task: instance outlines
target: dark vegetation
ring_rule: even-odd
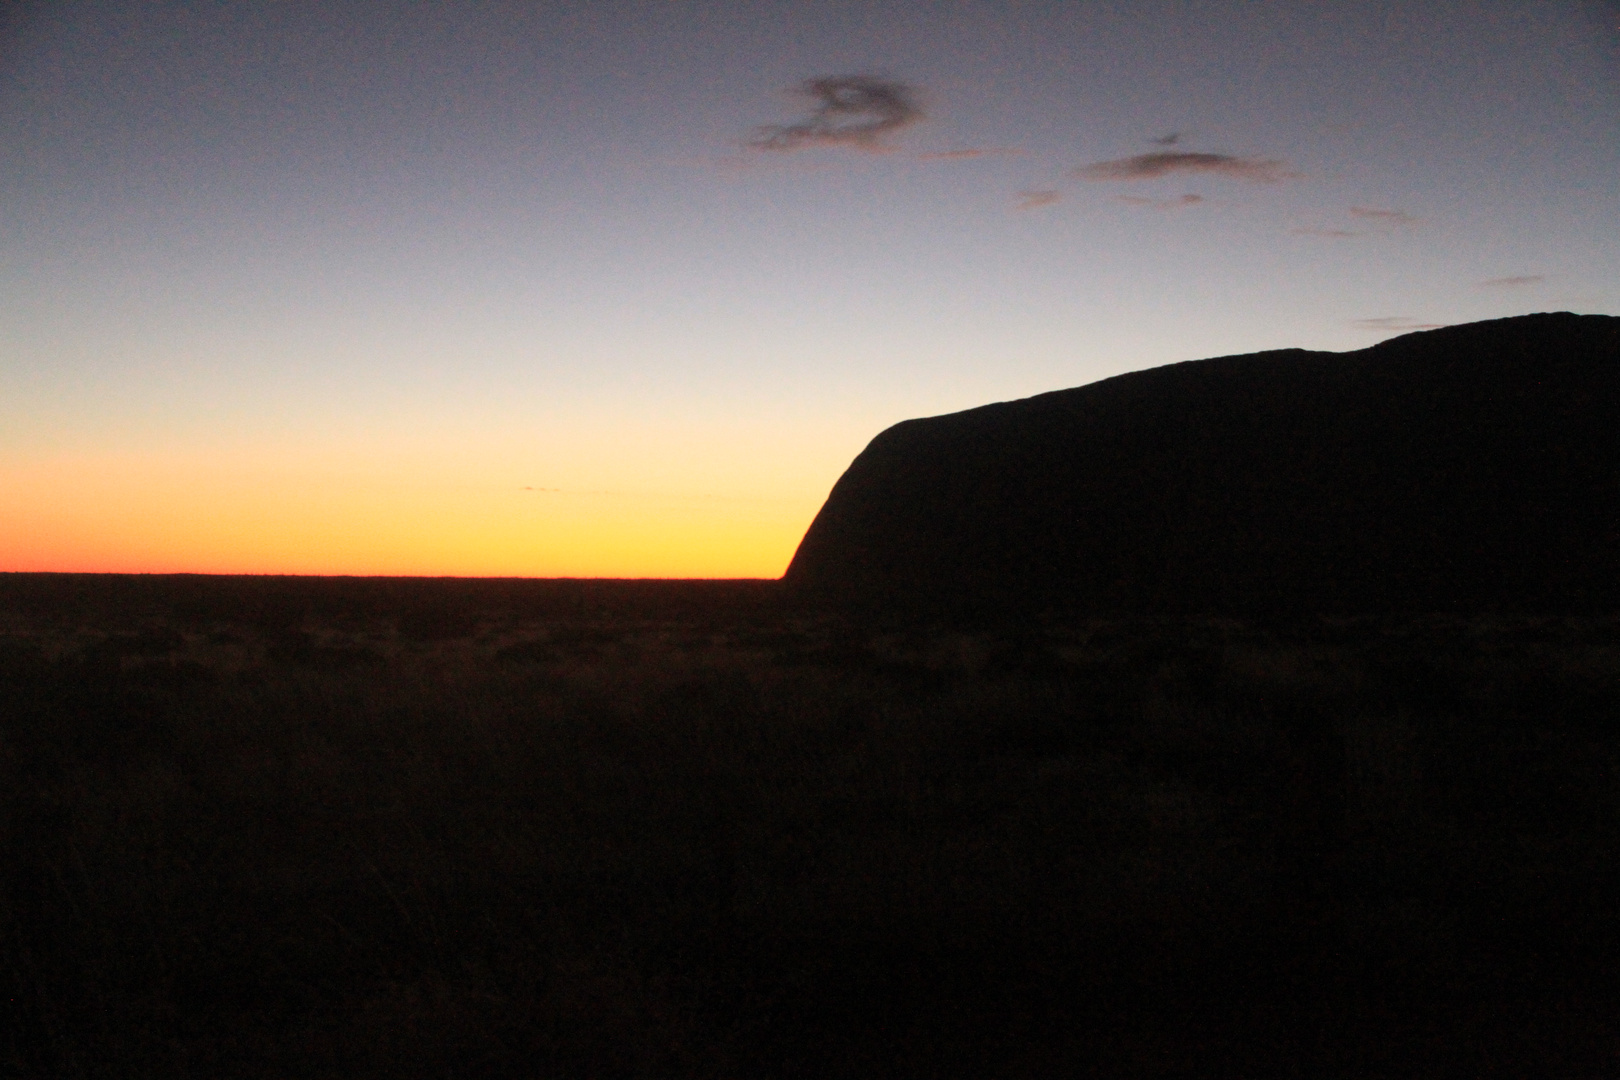
[[[1607,613],[1620,606],[1620,318],[1556,312],[1413,333],[1343,355],[1295,349],[1171,365],[1027,399],[897,425],[879,435],[845,472],[804,539],[786,579],[803,596],[888,611],[901,607],[951,613],[1018,610],[1089,614],[1447,611]]]
[[[843,1077],[1612,1075],[1620,1042],[1620,740],[1620,620],[1611,617],[1103,618],[973,625],[816,614],[784,606],[773,583],[512,582],[90,577],[0,575],[0,1074],[18,1077]]]

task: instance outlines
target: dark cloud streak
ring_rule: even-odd
[[[1203,203],[1205,199],[1200,195],[1188,193],[1177,198],[1157,199],[1142,196],[1126,195],[1117,196],[1118,201],[1131,205],[1164,210],[1182,209]]]
[[[788,151],[810,146],[843,146],[866,150],[882,149],[882,137],[922,120],[924,113],[916,102],[914,88],[905,83],[864,75],[822,77],[805,81],[796,92],[817,103],[809,117],[797,123],[759,127],[746,145],[757,150]]]
[[[1177,173],[1202,173],[1261,183],[1271,183],[1290,178],[1298,178],[1300,174],[1288,171],[1284,161],[1276,159],[1248,158],[1225,154],[1202,152],[1161,151],[1101,162],[1073,169],[1072,175],[1080,179],[1098,181],[1128,181],[1159,178]]]
[[[1419,223],[1422,219],[1403,211],[1397,210],[1353,206],[1348,210],[1352,216],[1392,225],[1409,225]]]

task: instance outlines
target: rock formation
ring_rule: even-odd
[[[1496,320],[1409,334],[1349,353],[1284,350],[1174,364],[1039,396],[896,425],[881,433],[849,466],[803,539],[784,582],[805,600],[883,608],[1120,613],[1620,611],[1620,317],[1555,313]]]

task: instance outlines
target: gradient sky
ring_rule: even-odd
[[[1620,6],[1612,2],[869,2],[50,2],[8,5],[0,29],[0,570],[585,576],[777,576],[844,466],[880,429],[900,420],[1053,390],[1168,362],[1281,347],[1353,350],[1410,328],[1548,310],[1620,314]]]

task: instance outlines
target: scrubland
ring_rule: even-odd
[[[141,586],[9,577],[0,586],[0,1075],[23,1077],[1601,1076],[1620,1068],[1620,620],[1522,617],[1240,620],[1120,619],[990,625],[887,621],[792,609],[766,583],[332,586],[155,581]]]

